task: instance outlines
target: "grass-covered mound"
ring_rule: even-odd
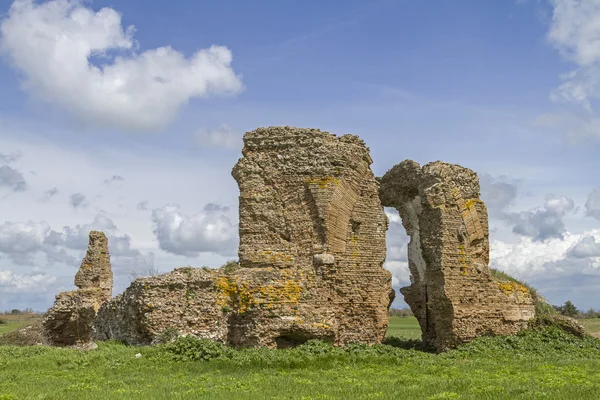
[[[513,282],[526,287],[531,295],[534,303],[536,316],[553,315],[558,314],[555,308],[550,304],[547,301],[536,289],[527,283],[520,281],[506,273],[490,267],[490,271],[494,279],[499,282]]]

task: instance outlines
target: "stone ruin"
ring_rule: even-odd
[[[525,286],[512,282],[499,282],[493,278],[488,267],[489,255],[489,239],[487,209],[479,197],[480,189],[477,175],[472,170],[456,165],[439,162],[430,163],[422,167],[414,161],[405,160],[388,171],[380,180],[380,196],[383,206],[397,208],[410,239],[408,246],[408,258],[411,277],[411,285],[400,290],[419,322],[423,335],[423,341],[441,351],[479,336],[491,334],[498,335],[514,334],[527,327],[528,322],[535,314],[531,295]]]
[[[157,343],[167,333],[189,334],[239,347],[291,347],[311,339],[321,339],[340,346],[349,343],[379,343],[385,336],[389,318],[388,311],[395,295],[391,287],[391,275],[384,267],[388,221],[382,206],[396,207],[411,239],[408,248],[411,285],[400,290],[420,323],[424,342],[441,351],[481,335],[518,333],[535,314],[529,289],[517,283],[495,281],[488,268],[489,250],[487,211],[479,196],[479,181],[473,170],[437,161],[423,166],[407,159],[387,172],[378,183],[372,172],[369,150],[361,139],[352,135],[336,136],[319,130],[288,127],[258,128],[245,134],[243,154],[231,173],[239,185],[239,263],[231,263],[219,269],[181,267],[167,274],[137,279],[121,294],[111,300],[112,277],[106,239],[101,232],[91,232],[88,253],[74,281],[79,290],[59,294],[43,323],[47,338],[54,345],[80,345],[95,340],[114,339],[137,345]]]
[[[49,344],[57,346],[75,346],[84,348],[92,344],[92,330],[95,317],[102,304],[110,300],[112,295],[113,277],[108,249],[107,239],[104,233],[97,231],[92,231],[89,235],[89,244],[87,252],[77,273],[74,282],[78,289],[68,292],[63,292],[57,295],[53,306],[44,317],[42,324],[44,340]]]
[[[337,136],[318,130],[287,127],[259,128],[244,135],[243,156],[231,172],[239,187],[239,264],[217,270],[184,268],[159,276],[137,279],[124,293],[102,306],[95,323],[95,337],[100,340],[113,338],[132,344],[148,344],[156,341],[167,329],[223,342],[238,347],[290,347],[314,338],[340,345],[352,342],[379,343],[384,338],[388,324],[388,309],[395,295],[391,287],[391,274],[383,268],[386,252],[385,240],[388,222],[378,196],[378,184],[370,168],[372,160],[363,141],[354,135]]]

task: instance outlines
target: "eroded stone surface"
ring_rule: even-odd
[[[175,331],[192,334],[199,337],[213,339],[224,342],[227,334],[227,315],[217,305],[217,284],[218,270],[191,268],[180,268],[166,274],[136,279],[125,292],[117,296],[100,309],[94,325],[94,340],[118,339],[130,344],[138,345],[154,343],[161,333],[170,328]]]
[[[397,208],[407,233],[411,238],[408,248],[409,267],[411,274],[411,285],[400,290],[420,324],[425,342],[439,350],[443,350],[484,334],[513,334],[527,327],[527,323],[534,315],[534,306],[527,287],[511,282],[497,282],[492,277],[488,266],[489,258],[489,239],[487,209],[479,197],[480,189],[476,173],[469,169],[441,162],[433,162],[422,167],[414,161],[406,160],[391,169],[381,179],[380,196],[382,205]]]
[[[101,296],[104,301],[112,298],[113,276],[108,248],[108,242],[107,238],[103,232],[95,231],[91,231],[89,235],[89,243],[87,252],[75,277],[74,284],[81,289],[100,289]]]
[[[97,312],[100,308],[111,296],[113,278],[106,236],[102,232],[92,231],[89,236],[89,244],[87,253],[75,278],[75,284],[79,289],[69,292],[63,292],[57,295],[54,305],[46,314],[43,321],[43,331],[48,343],[52,345],[63,346],[70,346],[89,347],[91,342],[93,322]]]
[[[370,168],[372,161],[363,141],[352,135],[336,136],[319,130],[288,127],[269,127],[245,133],[243,155],[231,172],[240,187],[239,207],[240,267],[216,271],[180,270],[158,277],[139,279],[126,291],[102,308],[96,325],[98,334],[105,338],[115,338],[133,343],[150,343],[163,331],[169,327],[183,333],[212,338],[237,346],[289,347],[316,337],[338,344],[351,342],[376,343],[383,339],[388,323],[388,308],[393,297],[390,273],[383,268],[387,222],[378,194],[378,185]]]

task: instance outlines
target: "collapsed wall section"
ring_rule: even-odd
[[[456,165],[439,162],[430,163],[422,167],[414,161],[406,160],[390,169],[381,179],[380,196],[383,205],[397,209],[410,239],[408,247],[408,258],[411,275],[411,285],[400,290],[420,324],[424,341],[440,350],[449,348],[478,336],[488,334],[513,334],[526,327],[528,320],[534,316],[534,308],[531,296],[526,287],[515,283],[495,282],[488,267],[489,257],[489,239],[487,209],[479,197],[480,188],[476,173],[469,169]]]

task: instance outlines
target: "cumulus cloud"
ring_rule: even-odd
[[[590,235],[584,237],[572,247],[568,250],[567,254],[569,257],[580,258],[596,257],[600,257],[600,242],[596,242],[595,237]]]
[[[386,261],[384,265],[385,268],[392,273],[392,286],[395,288],[399,288],[411,285],[410,278],[410,273],[407,261]]]
[[[206,148],[238,149],[242,147],[243,140],[242,139],[242,135],[236,131],[230,126],[227,124],[222,124],[219,128],[210,130],[211,129],[201,129],[196,132],[194,136],[195,141],[198,146]]]
[[[140,251],[132,246],[131,236],[119,232],[114,222],[103,214],[98,214],[91,223],[63,227],[62,231],[53,230],[46,221],[38,222],[6,222],[0,226],[0,253],[4,254],[17,265],[33,265],[35,255],[39,253],[45,254],[48,264],[61,263],[72,266],[78,266],[83,253],[87,248],[89,240],[89,231],[98,230],[105,232],[108,238],[110,252],[112,257],[121,258],[136,258],[143,257]],[[122,265],[128,260],[121,260]],[[73,255],[73,250],[77,256]]]
[[[574,234],[566,233],[562,239],[552,238],[545,241],[535,241],[528,237],[524,237],[518,242],[513,244],[495,240],[490,243],[490,266],[501,270],[518,277],[528,278],[535,277],[544,277],[551,273],[557,277],[583,273],[596,274],[600,273],[600,258],[592,256],[593,252],[590,245],[591,241],[590,237],[594,238],[595,243],[600,242],[600,230],[593,230],[580,234]],[[588,257],[582,257],[585,253]]]
[[[5,187],[10,189],[15,192],[22,191],[26,190],[27,184],[24,177],[22,173],[11,167],[7,165],[2,165],[0,168],[0,187]]]
[[[87,224],[78,224],[73,227],[67,226],[63,227],[63,231],[54,235],[53,240],[54,238],[55,243],[64,245],[68,248],[76,250],[84,250],[87,248],[89,239],[89,232],[93,230],[103,231],[109,237],[109,247],[112,243],[111,236],[113,236],[118,229],[112,220],[103,214],[97,214],[92,222]]]
[[[235,253],[237,237],[237,228],[225,214],[223,208],[214,204],[207,204],[201,213],[190,215],[182,214],[178,206],[174,205],[168,205],[152,211],[152,219],[155,228],[154,233],[159,243],[161,249],[170,253],[187,256],[196,256],[202,252],[211,252],[227,256]]]
[[[0,290],[4,293],[10,293],[29,292],[33,291],[37,292],[46,290],[48,286],[52,284],[56,281],[56,277],[43,274],[25,275],[17,274],[11,271],[5,270],[0,270]]]
[[[566,59],[578,65],[577,69],[564,74],[560,77],[563,82],[550,96],[553,101],[575,102],[582,105],[587,109],[591,109],[590,100],[597,97],[600,93],[600,3],[596,0],[553,0],[553,16],[548,35],[548,40],[560,53]]]
[[[39,3],[29,0],[15,0],[0,27],[2,35],[0,47],[23,77],[23,88],[38,99],[60,106],[82,121],[95,126],[115,127],[127,130],[150,130],[163,128],[175,117],[180,108],[193,98],[237,93],[244,89],[241,81],[231,68],[232,54],[228,48],[214,45],[196,52],[189,58],[168,46],[137,52],[138,45],[134,39],[135,28],[121,26],[121,16],[114,9],[106,7],[96,11],[83,5],[81,0],[55,0]],[[94,58],[102,60],[95,64]]]
[[[87,206],[86,198],[83,194],[79,193],[75,193],[70,196],[69,204],[74,208],[83,208]]]
[[[44,222],[35,222],[31,221],[25,222],[12,222],[8,221],[0,226],[0,252],[6,254],[16,265],[31,265],[33,262],[33,255],[42,249],[42,245],[45,237],[50,231],[50,226]]]
[[[389,224],[386,238],[387,248],[386,261],[407,261],[408,257],[407,246],[410,239],[407,234],[402,224],[401,218],[396,210],[392,208],[386,208],[385,212],[388,218]]]
[[[562,239],[566,231],[563,220],[564,216],[575,209],[573,200],[565,196],[559,197],[548,195],[542,208],[518,213],[505,213],[503,218],[514,226],[512,231],[517,234],[530,237],[535,241],[541,241],[552,238]]]
[[[383,266],[392,273],[392,285],[396,288],[410,285],[410,273],[408,265],[408,250],[407,246],[410,239],[406,233],[397,210],[390,208],[385,208],[385,212],[388,218],[389,224],[386,237],[387,247],[386,261]]]
[[[592,217],[600,220],[600,186],[594,188],[589,195],[586,201],[585,206],[585,212],[586,216]]]

